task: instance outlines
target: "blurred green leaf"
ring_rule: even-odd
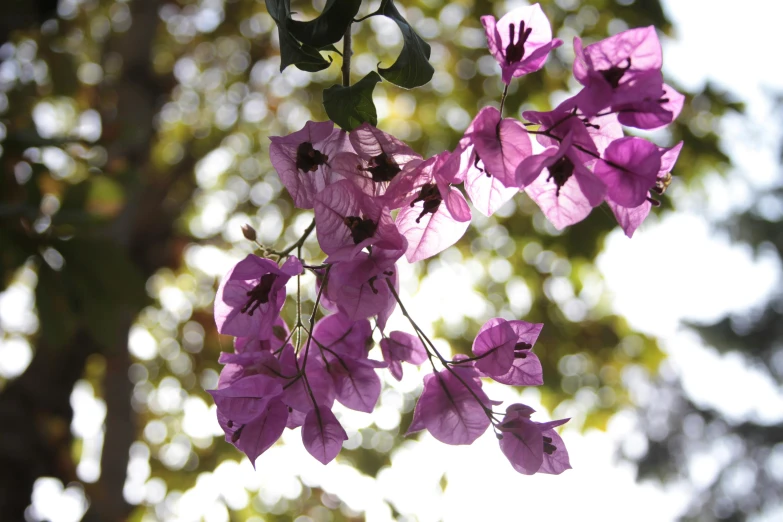
[[[381,77],[376,72],[372,71],[355,84],[350,86],[343,86],[335,85],[324,90],[323,95],[323,102],[327,115],[344,130],[349,131],[365,122],[369,122],[374,127],[377,123],[377,114],[372,98],[372,94],[376,84],[381,81]]]

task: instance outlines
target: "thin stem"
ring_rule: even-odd
[[[363,21],[369,18],[380,14],[380,9],[376,11],[358,19],[354,19],[353,22],[356,23]]]
[[[390,279],[386,278],[387,285],[393,295],[403,314],[412,326],[423,343],[434,372],[436,372],[430,351],[426,344],[428,344],[446,370],[452,374],[469,392],[482,408],[487,416],[491,421],[495,421],[493,412],[482,400],[457,372],[450,366],[448,361],[439,353],[432,342],[414,321],[403,304]]]
[[[350,77],[351,59],[352,51],[351,47],[352,43],[351,32],[351,27],[352,23],[349,23],[344,34],[343,41],[343,48],[342,77],[343,85],[347,87],[350,85]]]
[[[503,117],[503,111],[506,98],[508,93],[508,89],[509,85],[505,84],[501,99],[500,108],[499,110],[501,118]]]
[[[279,252],[271,250],[270,249],[269,253],[281,257],[285,257],[289,255],[293,250],[301,248],[306,240],[315,228],[315,220],[314,218],[303,233],[303,234],[296,242],[285,249]]]
[[[315,320],[322,295],[328,283],[328,279],[331,267],[330,264],[326,269],[323,281],[319,289],[313,309],[309,319],[309,332],[312,332],[314,326]],[[305,352],[302,367],[302,373],[304,373],[306,366],[312,339],[312,335],[309,335],[305,346]]]

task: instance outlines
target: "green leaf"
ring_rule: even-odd
[[[413,29],[396,8],[392,0],[383,0],[378,12],[395,21],[402,32],[404,42],[402,51],[393,65],[388,68],[379,68],[378,71],[384,79],[401,87],[409,89],[421,86],[429,82],[434,74],[434,69],[428,60],[430,56],[431,48]]]
[[[323,102],[327,115],[344,130],[349,131],[365,122],[369,122],[374,127],[377,123],[377,115],[372,96],[375,85],[382,80],[378,73],[372,71],[355,84],[350,86],[343,86],[335,85],[323,91]]]
[[[309,45],[304,45],[297,41],[286,26],[290,18],[290,0],[265,0],[270,15],[277,23],[280,46],[281,64],[280,68],[281,72],[291,64],[302,70],[308,72],[317,72],[330,66],[331,60],[327,61],[316,48]]]
[[[327,45],[335,43],[340,40],[358,12],[362,0],[328,0],[321,14],[316,18],[310,21],[287,20],[287,28],[294,37],[304,44],[320,49]]]

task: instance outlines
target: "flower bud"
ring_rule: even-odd
[[[241,229],[243,234],[245,238],[251,241],[255,241],[257,237],[256,231],[255,230],[251,225],[247,224],[246,224],[241,227]]]

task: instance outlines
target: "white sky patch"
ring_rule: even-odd
[[[607,239],[604,252],[599,256],[597,263],[605,278],[609,291],[614,295],[613,310],[626,317],[634,328],[649,334],[662,337],[673,334],[682,319],[709,323],[719,319],[728,312],[742,312],[769,297],[779,284],[780,264],[776,256],[763,256],[755,260],[750,249],[733,245],[725,235],[714,231],[703,217],[679,213],[663,215],[658,224],[640,228],[632,239],[627,239],[619,229],[612,232]]]

